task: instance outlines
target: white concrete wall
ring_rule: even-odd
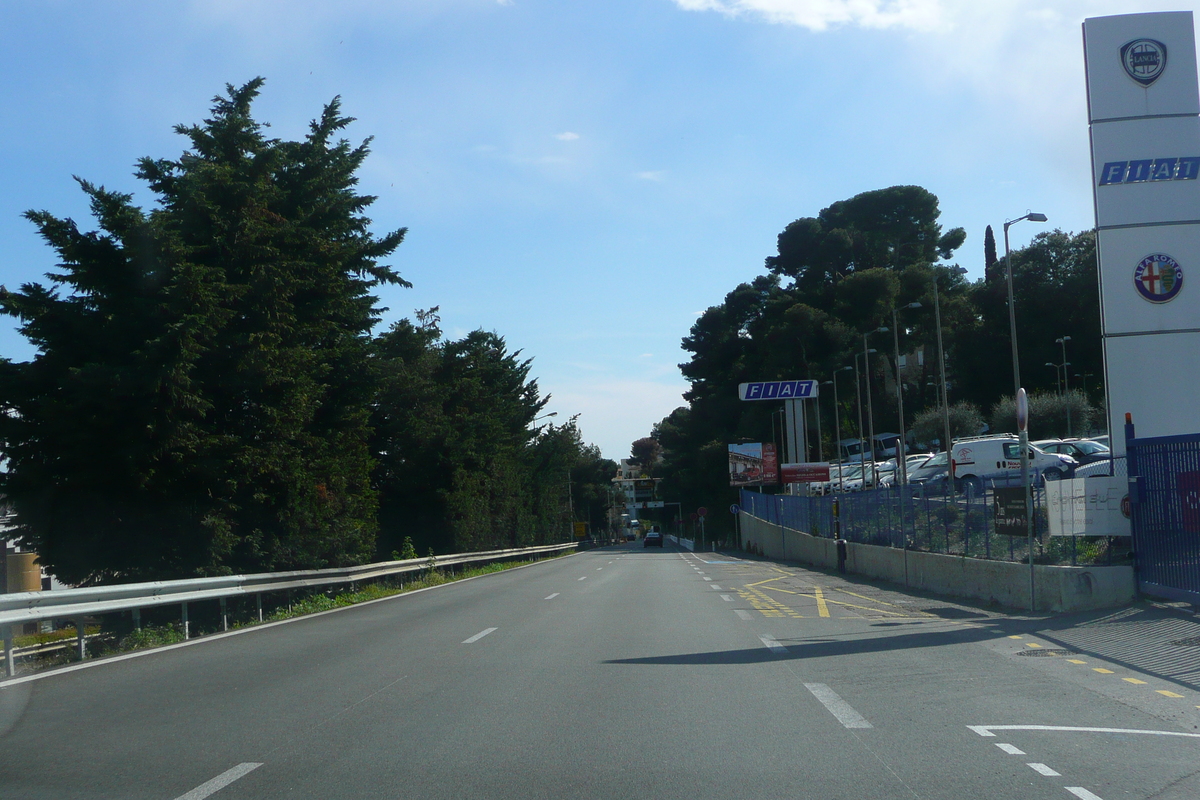
[[[853,543],[847,543],[847,572],[891,581],[911,588],[996,603],[1015,608],[1029,608],[1029,568],[1027,564],[969,558]],[[1136,598],[1136,584],[1132,566],[1097,566],[1079,567],[1034,565],[1035,603],[1039,611],[1062,612],[1118,607],[1131,603]],[[766,522],[742,511],[741,519],[743,543],[756,546],[768,557],[809,564],[824,569],[835,569],[837,565],[836,545],[833,539],[821,538]]]

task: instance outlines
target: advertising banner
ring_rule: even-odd
[[[778,462],[774,444],[768,443],[728,444],[730,486],[773,485],[778,483]]]
[[[829,482],[830,478],[830,462],[807,462],[803,463],[783,464],[781,468],[781,479],[784,484],[795,483]]]
[[[792,381],[774,381],[741,383],[738,388],[740,400],[780,400],[814,398],[818,396],[817,380],[794,380]]]
[[[1026,505],[1026,494],[1023,486],[1014,488],[993,488],[993,509],[996,532],[1005,535],[1028,536],[1028,521]]]
[[[1049,529],[1050,536],[1131,536],[1128,478],[1098,476],[1085,478],[1047,482],[1045,486]]]

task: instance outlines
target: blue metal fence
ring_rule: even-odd
[[[957,493],[946,483],[923,487],[894,487],[828,496],[808,496],[770,495],[747,489],[741,491],[740,506],[746,512],[767,522],[822,537],[839,537],[853,542],[996,560],[1028,561],[1028,537],[1014,536],[998,531],[994,523],[992,486],[977,494],[968,487],[966,493]],[[1110,564],[1125,557],[1125,552],[1110,539],[1075,537],[1048,537],[1043,488],[1034,488],[1034,562],[1049,564]]]
[[[1133,424],[1126,424],[1127,465],[1130,481],[1131,517],[1139,592],[1185,602],[1200,603],[1200,434],[1136,439]]]

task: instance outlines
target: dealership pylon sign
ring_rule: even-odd
[[[1109,432],[1120,432],[1126,411],[1132,413],[1142,436],[1160,436],[1196,432],[1198,425],[1192,401],[1200,389],[1200,99],[1192,12],[1168,12],[1089,18],[1083,23],[1095,203]],[[1124,439],[1112,436],[1114,452],[1124,454]]]

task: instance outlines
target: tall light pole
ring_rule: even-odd
[[[1060,344],[1062,348],[1063,368],[1063,393],[1064,403],[1066,407],[1067,425],[1067,432],[1069,438],[1071,435],[1071,408],[1069,394],[1068,372],[1067,367],[1069,363],[1066,358],[1065,343],[1072,339],[1068,334],[1055,340],[1055,342]]]
[[[936,274],[933,281],[935,305],[935,322],[937,339],[940,375],[940,395],[943,414],[944,432],[943,452],[947,454],[947,468],[951,486],[953,484],[953,465],[950,460],[951,436],[948,408],[948,388],[947,384],[945,358],[942,335],[942,328],[940,316],[940,298]]]
[[[863,334],[864,352],[864,374],[866,381],[868,427],[870,436],[869,445],[871,451],[872,471],[872,487],[875,483],[874,466],[875,457],[874,444],[873,412],[869,360],[869,353],[877,351],[867,348],[867,337],[873,333],[887,332],[888,328],[884,325],[872,331],[869,331]],[[865,485],[865,474],[864,476],[864,487]]]
[[[835,431],[837,454],[839,482],[839,492],[843,485],[842,474],[843,476],[841,452],[840,421],[840,409],[838,401],[837,384],[837,377],[840,373],[853,370],[851,366],[844,366],[834,372],[832,381],[834,389],[835,413]]]
[[[1011,259],[1008,231],[1011,225],[1023,220],[1038,222],[1047,222],[1047,217],[1042,213],[1030,212],[1023,216],[1004,223],[1005,253],[1006,272],[1014,375],[1014,404],[1019,418],[1022,414],[1022,410],[1017,404],[1024,406],[1025,398],[1021,391],[1019,370],[1018,351]],[[1026,426],[1019,423],[1019,440],[1022,481],[1025,496],[1026,522],[1029,532],[1028,536],[1030,575],[1030,602],[1031,610],[1035,609],[1033,579],[1034,571],[1033,567],[1032,506],[1031,485],[1029,471],[1029,456],[1028,433]]]
[[[1053,367],[1056,371],[1056,394],[1061,395],[1062,389],[1061,376],[1060,371],[1063,365],[1052,362],[1046,362],[1045,366]]]
[[[899,309],[893,308],[892,312],[895,366],[896,364],[896,391],[899,417],[900,437],[896,450],[898,472],[901,487],[907,483],[906,458],[906,435],[903,404],[903,396],[899,348],[898,343],[898,332],[897,313]],[[920,302],[912,302],[902,307],[904,309],[916,309],[922,307]]]
[[[1031,212],[1019,218],[1005,222],[1003,226],[1005,245],[1005,257],[1008,303],[1014,379],[1014,403],[1016,398],[1016,393],[1020,388],[1020,382],[1014,296],[1013,287],[1013,279],[1008,231],[1011,226],[1021,221],[1026,220],[1037,222],[1046,222],[1047,218],[1044,214]]]
[[[860,464],[865,460],[865,447],[861,382],[857,359],[860,355],[864,355],[875,352],[875,349],[868,349],[865,354],[855,354],[854,363],[858,412],[858,430],[860,446]]]

